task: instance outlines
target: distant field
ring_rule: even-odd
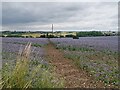
[[[53,41],[54,43],[60,45],[58,46],[63,46],[61,45],[66,46],[81,47],[87,47],[92,49],[101,50],[105,50],[118,51],[118,36],[109,36],[107,37],[103,36],[101,37],[79,37],[79,39],[65,38],[57,38],[51,39],[52,43]]]
[[[29,36],[36,37],[40,37],[40,34],[38,33],[33,34],[35,33],[31,34],[22,34],[22,36]]]

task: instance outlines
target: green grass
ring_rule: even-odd
[[[2,81],[0,81],[0,87],[1,89],[8,88],[19,88],[23,89],[34,88],[60,88],[64,87],[64,80],[62,79],[58,79],[57,75],[51,70],[50,66],[48,67],[46,67],[38,62],[32,61],[29,60],[30,48],[31,48],[31,44],[32,43],[28,44],[27,45],[23,51],[25,52],[19,53],[19,56],[18,54],[17,59],[15,65],[10,66],[12,65],[8,63],[6,63],[4,64],[1,71],[2,77]]]

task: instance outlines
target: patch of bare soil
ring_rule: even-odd
[[[72,61],[73,60],[70,60],[66,58],[64,58],[64,55],[60,50],[56,49],[52,43],[50,43],[45,47],[47,54],[47,58],[50,60],[49,63],[55,66],[55,70],[56,74],[60,77],[63,77],[65,81],[65,87],[68,88],[77,88],[75,87],[84,88],[103,88],[106,86],[101,82],[99,82],[95,81],[95,80],[92,76],[88,75],[88,73],[81,69],[78,69]]]

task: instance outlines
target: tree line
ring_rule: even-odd
[[[65,35],[55,36],[54,34],[50,35],[49,36],[49,32],[35,32],[41,34],[43,34],[38,37],[35,38],[52,38],[65,37],[69,38],[70,37],[77,39],[79,38],[77,37],[90,37],[95,36],[93,37],[98,36],[112,36],[117,34],[104,33],[100,31],[86,31],[82,32],[76,32],[76,35],[69,34],[69,33]],[[32,36],[25,36],[27,37],[21,35],[27,32],[15,32],[5,31],[3,32],[2,33],[0,36],[3,37],[19,37],[32,38]],[[29,32],[32,33],[36,33],[34,32]],[[61,33],[60,31],[59,33]],[[118,33],[118,35],[119,35],[119,34]],[[5,36],[5,35],[6,35],[7,36]]]

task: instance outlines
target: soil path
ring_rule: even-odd
[[[46,47],[47,57],[50,61],[48,62],[55,66],[55,71],[59,77],[63,77],[65,81],[65,87],[68,88],[68,87],[71,88],[79,87],[82,88],[103,88],[104,86],[105,85],[101,82],[97,82],[90,76],[84,71],[80,69],[79,69],[73,64],[72,60],[70,60],[66,58],[64,58],[64,54],[60,51],[54,47],[54,45],[50,42]]]

